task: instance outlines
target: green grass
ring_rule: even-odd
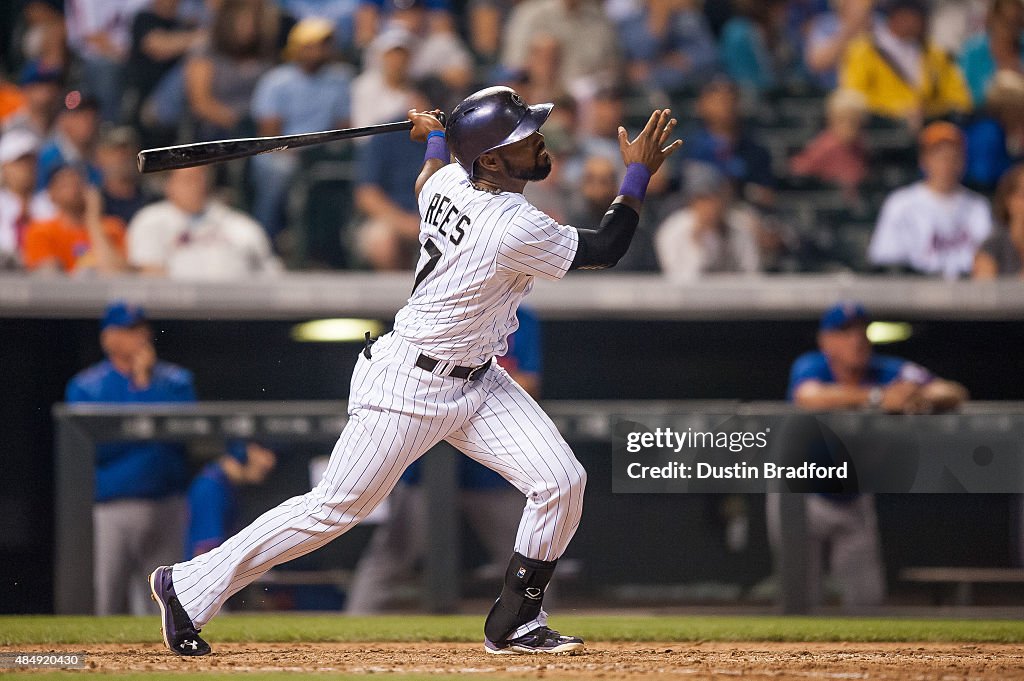
[[[555,616],[551,625],[593,641],[724,641],[917,642],[985,642],[1024,643],[1024,621],[784,617],[666,616]],[[423,641],[480,642],[483,618],[479,616],[388,616],[356,618],[341,615],[223,615],[204,628],[204,635],[212,642],[318,642]],[[0,645],[10,646],[31,644],[82,645],[101,643],[139,643],[160,641],[157,618],[65,616],[1,616],[0,621]]]

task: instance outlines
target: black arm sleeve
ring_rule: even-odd
[[[602,269],[613,267],[627,251],[635,233],[640,216],[633,208],[621,203],[615,203],[606,211],[598,230],[578,229],[578,247],[570,269]]]

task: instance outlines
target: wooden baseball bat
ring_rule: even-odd
[[[138,167],[141,174],[211,164],[267,153],[336,141],[392,132],[409,131],[413,125],[410,120],[362,127],[290,135],[232,139],[196,143],[142,150],[138,155]]]

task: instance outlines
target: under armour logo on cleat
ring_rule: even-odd
[[[197,650],[198,646],[198,642],[194,640],[185,640],[179,645],[183,650],[187,646],[191,647],[192,650]]]
[[[538,600],[541,598],[542,590],[536,587],[528,587],[525,591],[525,596],[533,600]]]

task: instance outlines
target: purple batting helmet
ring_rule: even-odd
[[[455,107],[446,125],[447,140],[454,157],[472,178],[475,160],[483,154],[494,149],[520,141],[537,131],[548,117],[554,105],[549,103],[528,106],[512,88],[498,86],[487,88],[472,94]]]

